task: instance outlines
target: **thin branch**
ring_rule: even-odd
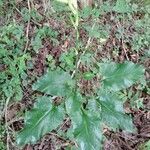
[[[5,118],[5,127],[7,138],[7,150],[9,150],[9,140],[10,138],[8,128],[8,121],[7,123],[8,118],[7,117],[8,113],[7,109],[8,111],[8,106],[10,98],[8,97],[6,101],[5,108],[5,116],[4,114]]]
[[[126,49],[122,38],[121,41],[121,42],[123,50],[125,54],[127,60],[129,61],[129,58],[126,52]]]
[[[125,46],[123,41],[124,37],[123,33],[121,36],[121,44],[125,55],[127,60],[129,61],[129,58],[126,52]],[[117,26],[119,28],[123,27],[122,26],[120,22],[121,21],[118,21]]]
[[[30,19],[32,18],[29,18],[27,25],[26,33],[26,37],[27,41],[25,47],[24,53],[26,53],[27,47],[28,49],[29,39],[29,33],[30,23]],[[31,9],[30,4],[30,0],[27,1],[28,5],[29,14],[30,16]]]
[[[65,119],[67,120],[61,125],[57,131],[58,133],[70,119],[69,117]]]

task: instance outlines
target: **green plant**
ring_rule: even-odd
[[[23,31],[23,27],[15,24],[16,23],[12,23],[3,27],[1,30],[0,41],[0,63],[2,67],[0,79],[0,94],[6,96],[4,97],[9,97],[14,99],[12,100],[21,100],[23,95],[22,90],[22,80],[26,78],[26,63],[25,65],[26,60],[30,59],[30,56],[27,52],[26,54],[23,52],[25,40]]]
[[[48,95],[52,95],[38,98],[38,100],[35,104],[34,108],[30,112],[26,112],[25,119],[25,127],[19,134],[17,138],[17,142],[21,145],[29,143],[34,143],[42,136],[46,133],[51,131],[61,124],[66,113],[71,119],[72,123],[72,127],[71,129],[74,136],[74,140],[79,144],[79,149],[90,149],[95,148],[100,146],[100,140],[102,136],[102,125],[103,123],[115,130],[119,128],[131,131],[133,130],[132,121],[130,116],[124,114],[123,109],[123,102],[117,97],[117,92],[130,86],[142,77],[144,70],[141,66],[134,64],[131,62],[125,62],[127,63],[120,64],[112,63],[108,64],[106,63],[100,64],[98,70],[101,77],[101,88],[98,88],[96,93],[95,93],[94,97],[87,97],[80,94],[79,90],[76,86],[76,80],[80,79],[72,79],[68,72],[65,72],[61,70],[50,71],[45,75],[38,80],[33,86],[33,90],[39,91]],[[58,96],[62,98],[61,104],[55,106],[51,96],[52,96]]]
[[[59,68],[55,69],[56,70],[49,69],[47,73],[43,76],[39,78],[37,82],[33,84],[32,89],[35,91],[41,92],[45,96],[39,96],[32,110],[25,113],[25,125],[21,132],[17,136],[17,143],[21,146],[28,143],[35,143],[39,138],[45,134],[54,130],[61,124],[67,115],[71,120],[71,127],[68,132],[68,135],[72,141],[76,144],[78,149],[87,150],[96,149],[101,149],[102,132],[104,126],[107,126],[113,130],[122,129],[128,131],[135,131],[132,123],[132,119],[130,115],[125,114],[123,107],[123,100],[119,96],[118,92],[131,86],[142,78],[144,74],[144,69],[142,66],[128,61],[123,63],[108,62],[102,63],[96,62],[94,70],[88,70],[83,72],[79,70],[79,64],[85,60],[84,56],[87,56],[87,51],[89,43],[87,45],[84,49],[79,43],[78,28],[77,19],[73,24],[77,33],[76,46],[72,51],[65,54],[61,57],[62,64],[61,65],[66,68],[66,71]],[[81,78],[92,81],[96,77],[98,85],[94,90],[91,95],[82,94],[79,86]],[[60,97],[60,102],[56,104],[55,99]],[[77,16],[78,12],[74,13],[74,10],[71,11]],[[88,42],[90,41],[91,37],[90,36]],[[91,61],[87,59],[90,62]]]

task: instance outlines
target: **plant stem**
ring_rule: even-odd
[[[89,46],[92,41],[92,39],[93,38],[89,37],[86,45],[84,50],[82,54],[80,56],[80,53],[77,54],[76,63],[76,68],[73,72],[71,76],[73,79],[76,75],[75,74],[77,73],[79,66],[81,62],[81,56],[85,56],[84,55],[86,52]],[[93,29],[95,25],[96,24],[93,24],[92,29],[93,31]],[[78,39],[77,38],[77,40],[78,40]]]
[[[84,50],[80,55],[78,48],[77,51],[76,60],[75,69],[72,74],[71,77],[71,78],[75,78],[75,94],[76,92],[78,87],[77,83],[78,84],[77,76],[78,74],[78,69],[81,62],[81,57],[85,55],[86,52],[89,47],[91,42],[92,42],[93,39],[90,37],[89,37],[86,45]],[[79,32],[77,27],[76,32],[77,36],[76,37],[76,42],[78,46],[79,35]],[[93,30],[93,29],[95,25],[95,23],[94,23],[91,30]]]

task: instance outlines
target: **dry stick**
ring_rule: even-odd
[[[28,48],[29,38],[29,33],[30,21],[31,17],[28,21],[26,32],[26,36],[27,40],[24,52],[25,54],[27,49]],[[29,14],[29,16],[31,11],[30,4],[30,0],[26,1],[28,2],[28,6]]]
[[[127,60],[129,61],[129,58],[126,52],[125,46],[123,41],[123,37],[121,40],[123,50],[125,54]]]
[[[65,119],[67,120],[61,125],[57,131],[57,132],[61,130],[64,126],[70,119],[69,117]]]
[[[43,0],[44,12],[48,11],[47,10],[46,0]]]
[[[92,40],[91,36],[90,38],[89,36],[87,43],[85,47],[85,49],[81,55],[76,65],[76,68],[73,72],[71,76],[71,78],[74,78],[75,75],[77,70],[78,69],[81,62],[81,56],[85,56],[84,55],[86,52]],[[93,29],[95,25],[95,23],[94,23],[91,30],[93,30]],[[78,52],[77,56],[79,54]]]
[[[56,133],[52,132],[49,133],[49,134],[61,139],[62,140],[67,142],[67,139],[64,138],[60,136]],[[72,140],[70,144],[73,143],[71,144],[76,144],[74,145],[78,147],[76,142],[74,140],[72,143]]]
[[[48,0],[43,0],[43,2],[44,12],[46,12],[48,10],[50,1],[49,0],[47,1]]]
[[[122,47],[127,60],[129,61],[129,58],[126,52],[125,46],[123,41],[123,37],[122,35],[121,41]],[[121,27],[121,25],[119,21],[117,27]]]
[[[16,144],[13,142],[11,138],[8,139],[11,141],[9,141],[12,145],[13,146],[15,147],[13,148],[17,148]],[[13,134],[14,136],[15,132],[15,131],[11,129],[12,128],[8,126],[8,128]]]
[[[125,46],[123,41],[124,37],[123,35],[121,40],[123,49],[123,50],[128,61],[129,61],[129,58],[126,52]],[[123,15],[123,25],[124,23],[124,13]],[[120,26],[121,26],[121,25],[120,24]]]
[[[67,140],[56,133],[52,132],[49,133],[49,134],[61,139],[61,140],[66,141],[67,141]]]
[[[7,145],[6,143],[7,149],[8,150],[10,150],[9,145],[9,141],[15,148],[16,146],[12,141],[10,137],[9,131],[10,129],[13,133],[14,131],[8,126],[10,125],[8,121],[7,114],[8,116],[8,106],[10,99],[10,97],[8,97],[6,101],[6,102],[4,110],[5,123],[6,137],[7,135],[6,139],[8,139],[6,141]]]
[[[71,145],[71,143],[67,142],[65,143],[60,145],[60,147],[66,147]]]
[[[10,98],[8,97],[6,101],[5,108],[5,116],[4,114],[5,118],[5,127],[7,138],[7,150],[9,150],[9,140],[10,138],[8,128],[7,115],[8,114],[7,109],[8,109],[8,105]]]

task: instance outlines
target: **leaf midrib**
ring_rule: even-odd
[[[44,118],[51,112],[52,108],[50,109],[45,113],[43,113],[45,114],[41,116],[43,117],[39,117],[41,118],[37,120],[39,121],[30,129],[32,130],[33,129],[40,124],[40,123],[43,119]]]

